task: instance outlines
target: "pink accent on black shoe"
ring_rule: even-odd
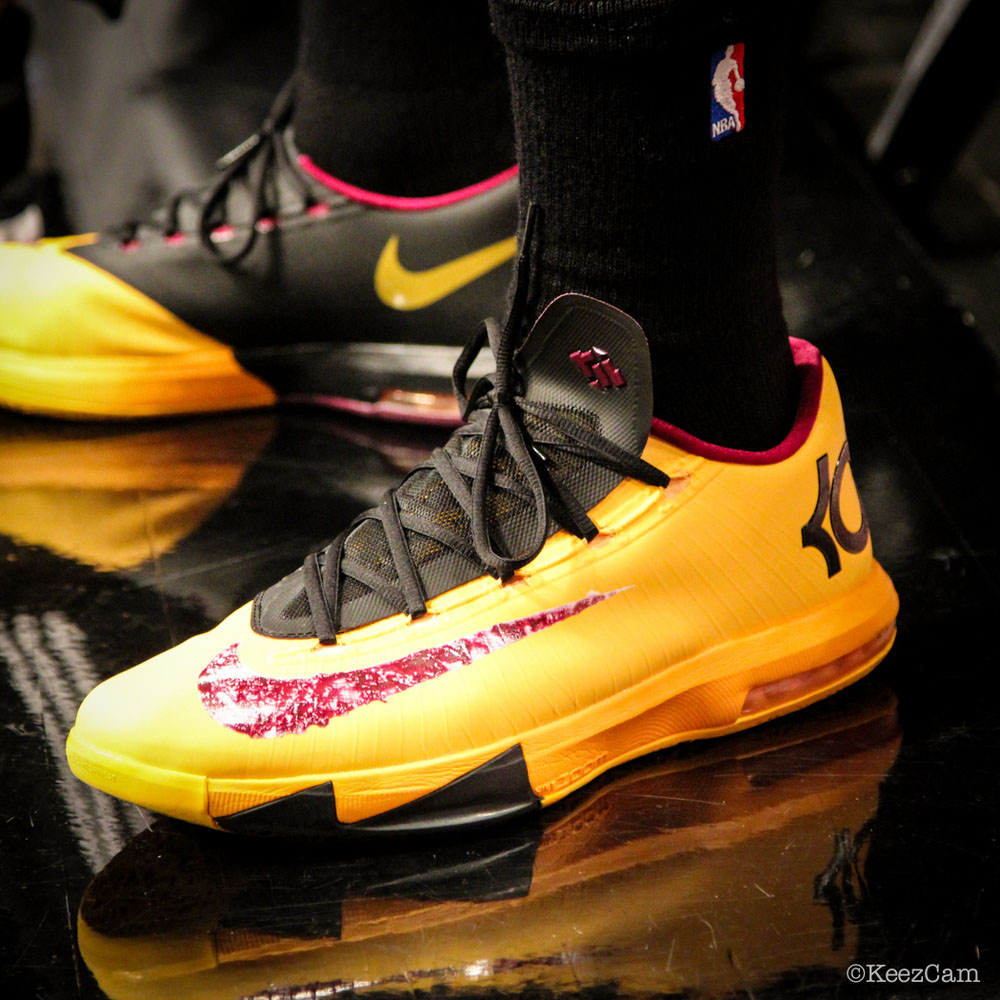
[[[211,230],[210,237],[213,243],[227,242],[235,237],[235,227],[228,223],[224,223]]]
[[[578,350],[571,353],[569,358],[577,367],[593,388],[604,391],[613,388],[621,388],[627,385],[626,381],[620,370],[615,367],[607,353],[602,349],[595,346],[588,350]]]
[[[364,401],[333,395],[296,393],[282,396],[282,403],[316,405],[378,421],[445,427],[458,427],[462,422],[461,414],[452,397],[448,397],[449,405],[420,406],[390,397],[372,401]]]
[[[424,197],[402,197],[381,194],[353,186],[329,174],[314,164],[307,154],[299,154],[300,168],[323,185],[353,201],[379,208],[406,211],[428,210],[443,207],[487,192],[516,177],[519,169],[516,165],[503,172],[476,184],[439,195]]]
[[[722,447],[704,441],[658,418],[652,419],[651,434],[690,453],[715,461],[735,464],[758,465],[774,464],[790,457],[802,446],[812,429],[818,412],[823,382],[822,358],[818,349],[804,340],[790,337],[793,360],[802,380],[800,399],[795,421],[787,437],[779,444],[769,450],[756,452]]]

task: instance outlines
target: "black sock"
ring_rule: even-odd
[[[471,0],[437,0],[419,4],[404,0],[367,0],[362,6],[329,0],[304,0],[301,11],[297,98],[294,122],[297,145],[325,170],[358,187],[398,196],[427,196],[459,189],[509,168],[514,162],[513,132],[503,52],[492,35],[485,3]]]
[[[30,144],[30,117],[25,84],[25,62],[31,31],[31,19],[23,9],[17,6],[4,7],[0,3],[0,135],[4,136],[0,148],[0,186],[26,170]]]
[[[776,279],[774,198],[781,140],[781,51],[770,3],[687,0],[490,0],[494,26],[507,51],[521,178],[522,215],[529,199],[542,207],[541,248],[533,305],[536,312],[558,293],[576,290],[610,302],[637,318],[651,343],[656,415],[699,437],[724,446],[763,451],[779,442],[791,427],[798,395]],[[745,97],[745,128],[735,128],[737,116],[713,130],[714,90],[713,57],[725,58],[728,45],[745,46],[745,84],[738,90],[732,73],[726,103]]]

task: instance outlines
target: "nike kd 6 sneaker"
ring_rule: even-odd
[[[379,417],[455,424],[458,417],[450,387],[451,367],[468,333],[482,317],[502,308],[516,243],[516,167],[465,189],[427,198],[394,198],[360,190],[329,176],[296,151],[290,127],[291,91],[286,89],[259,131],[221,161],[216,183],[202,191],[177,195],[150,223],[126,225],[119,233],[0,245],[0,404],[26,411],[75,417],[143,417],[260,407],[282,400],[317,403]]]
[[[254,834],[400,832],[498,820],[555,802],[618,763],[682,741],[736,732],[824,697],[871,671],[893,643],[898,602],[892,584],[872,555],[869,529],[852,474],[840,400],[832,372],[813,346],[792,341],[802,390],[797,419],[785,442],[767,452],[749,453],[718,448],[653,419],[648,345],[636,321],[609,305],[575,293],[555,298],[523,339],[518,336],[523,281],[505,329],[488,320],[460,355],[454,381],[469,422],[328,546],[212,630],[103,683],[85,699],[67,743],[70,766],[79,777],[122,798],[195,823]],[[466,371],[488,336],[497,368],[466,393]]]

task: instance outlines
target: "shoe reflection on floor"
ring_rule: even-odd
[[[836,984],[855,955],[859,926],[867,920],[863,867],[881,780],[894,762],[900,742],[895,696],[877,683],[867,682],[793,718],[703,746],[667,751],[617,770],[532,822],[508,824],[472,841],[413,843],[367,856],[338,844],[239,840],[161,820],[136,838],[92,881],[79,907],[78,940],[83,959],[112,1000],[333,997],[348,991],[392,995],[432,989],[444,997],[535,988],[547,996],[598,988],[629,997],[681,993],[710,996],[763,989],[794,972],[803,982]]]

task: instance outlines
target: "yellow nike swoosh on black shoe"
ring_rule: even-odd
[[[513,167],[468,188],[428,198],[390,198],[348,187],[323,173],[297,152],[287,127],[290,106],[286,100],[253,144],[245,144],[213,185],[160,211],[148,222],[123,226],[120,232],[0,245],[0,406],[70,417],[143,417],[263,407],[281,400],[311,403],[386,419],[458,423],[458,411],[451,397],[451,368],[469,332],[483,316],[501,309],[509,277],[504,267],[517,219],[517,170]],[[404,245],[407,261],[448,261],[443,271],[388,273],[406,307],[386,307],[372,282],[377,263],[392,238]],[[243,182],[264,165],[273,201],[255,218],[248,216]]]
[[[516,251],[516,237],[510,237],[432,268],[418,271],[406,269],[398,259],[399,237],[394,234],[386,244],[377,262],[374,279],[376,293],[383,303],[393,309],[404,311],[424,308],[450,295],[513,258]]]

